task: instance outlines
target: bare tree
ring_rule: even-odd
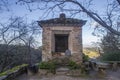
[[[88,2],[88,6],[87,7],[84,5],[78,0],[18,0],[18,3],[23,3],[27,5],[29,10],[32,11],[31,6],[31,4],[36,3],[40,5],[37,5],[37,8],[41,10],[43,10],[47,9],[45,13],[47,14],[45,15],[47,15],[52,12],[54,14],[56,10],[56,9],[60,9],[62,11],[67,11],[71,13],[73,14],[71,15],[80,15],[81,12],[85,13],[91,18],[94,20],[103,27],[110,31],[112,33],[117,34],[115,35],[120,35],[120,31],[118,31],[115,29],[114,28],[115,20],[117,24],[117,21],[120,21],[120,0],[113,0],[110,2],[109,0],[107,4],[108,4],[107,9],[103,17],[91,9],[90,10],[89,5],[91,5],[91,2],[94,0],[87,0],[87,4]],[[67,7],[67,5],[71,5],[74,7]],[[83,0],[85,1],[86,1],[86,0]],[[43,4],[44,2],[44,6]]]
[[[10,10],[9,7],[10,5],[8,0],[0,0],[0,11],[4,11],[3,10],[9,11]]]
[[[120,0],[117,0],[117,1],[119,4],[120,6]]]
[[[32,65],[33,64],[32,59],[31,51],[31,47],[34,48],[39,45],[37,44],[36,46],[35,43],[39,41],[36,40],[36,35],[40,35],[41,31],[40,26],[39,28],[37,24],[36,26],[36,22],[32,22],[29,26],[26,27],[29,27],[29,32],[27,32],[27,35],[23,36],[20,37],[20,41],[21,39],[27,48],[27,53],[26,54],[28,58],[28,60],[27,61],[29,62],[26,62],[30,65]],[[28,56],[29,56],[30,57],[28,57]]]
[[[47,15],[52,12],[54,14],[55,14],[55,10],[58,9],[60,9],[60,11],[69,11],[69,12],[73,14],[71,15],[80,15],[79,13],[83,12],[84,13],[85,13],[103,27],[107,29],[111,32],[117,35],[120,35],[120,32],[113,28],[113,24],[115,20],[113,18],[113,16],[117,16],[115,17],[114,18],[118,19],[116,18],[120,19],[120,14],[119,16],[120,10],[120,0],[112,0],[110,4],[109,2],[110,2],[109,0],[108,3],[105,4],[108,4],[107,13],[106,11],[106,16],[103,17],[101,16],[97,13],[91,9],[90,10],[89,5],[91,5],[91,2],[95,0],[84,0],[84,2],[87,1],[88,5],[87,7],[84,5],[78,0],[16,0],[16,4],[20,3],[21,4],[28,6],[26,7],[31,11],[35,9],[31,7],[33,6],[31,5],[35,5],[37,6],[36,8],[38,9],[48,11],[44,13],[46,13],[46,15]],[[5,9],[9,11],[10,1],[6,0],[0,0],[0,10],[1,10]],[[66,7],[68,5],[73,5],[74,8],[68,7],[70,8]],[[116,22],[117,24],[117,21]]]
[[[6,45],[4,51],[5,49],[5,54],[2,55],[6,55],[4,57],[4,59],[1,64],[2,67],[0,68],[4,68],[0,70],[2,70],[6,69],[8,67],[10,67],[6,65],[10,64],[9,65],[13,64],[8,62],[8,60],[12,57],[9,57],[10,52],[9,54],[10,51],[8,47],[9,45],[19,38],[19,37],[24,35],[25,34],[27,33],[22,32],[18,34],[17,30],[18,30],[20,26],[19,23],[19,18],[12,19],[11,17],[10,22],[8,25],[5,25],[1,23],[0,34],[1,39],[0,37],[1,41],[1,44],[5,44]],[[17,26],[16,24],[17,22]]]
[[[85,13],[91,18],[94,20],[103,27],[107,29],[112,33],[117,34],[115,35],[120,35],[120,31],[118,31],[115,29],[114,28],[115,20],[117,24],[118,21],[120,21],[120,0],[115,0],[107,1],[109,2],[105,4],[108,4],[107,9],[104,15],[106,16],[102,16],[96,12],[98,10],[94,11],[91,9],[89,7],[94,0],[87,0],[83,0],[84,2],[85,3],[87,4],[84,5],[83,6],[82,1],[81,2],[78,0],[16,0],[16,4],[25,5],[26,5],[29,10],[31,11],[35,10],[34,8],[45,11],[46,16],[50,13],[52,12],[54,16],[56,10],[59,9],[59,11],[65,11],[69,12],[73,15],[80,15],[81,12]],[[7,0],[0,0],[0,10],[5,9],[9,10],[9,3],[11,3]],[[68,5],[72,5],[74,7],[68,7]],[[31,6],[33,5],[37,5],[36,6],[36,7],[35,6],[33,7]],[[86,2],[84,1],[87,1],[88,2]],[[87,5],[87,8],[86,6]]]
[[[0,52],[0,56],[3,56],[0,61],[0,70],[4,71],[5,70],[7,69],[17,61],[15,60],[16,61],[12,61],[13,55],[14,54],[12,54],[14,50],[15,48],[16,50],[16,47],[10,48],[11,45],[21,45],[21,44],[25,46],[26,47],[28,47],[25,50],[26,52],[23,57],[30,58],[30,59],[25,59],[28,60],[24,62],[30,63],[31,59],[31,49],[33,49],[30,47],[35,47],[32,45],[34,45],[36,38],[35,39],[36,35],[40,35],[40,30],[39,26],[35,25],[35,22],[31,24],[26,23],[21,17],[16,17],[14,18],[10,18],[9,21],[8,20],[6,24],[2,24],[1,22],[0,27],[0,45],[3,44],[1,45],[5,45],[5,46],[2,51],[4,52]],[[14,53],[18,53],[16,52],[14,52]],[[2,49],[2,46],[1,47]]]

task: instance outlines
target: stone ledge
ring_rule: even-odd
[[[14,80],[14,78],[15,78],[21,74],[26,72],[27,66],[25,66],[21,68],[20,69],[10,73],[6,75],[0,77],[0,80]]]

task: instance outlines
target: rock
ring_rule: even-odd
[[[5,80],[7,77],[7,75],[0,77],[0,80]]]
[[[32,66],[28,66],[27,71],[28,76],[29,75],[33,75],[38,72],[38,67],[34,65],[30,65]]]
[[[47,75],[48,71],[49,70],[43,69],[39,69],[39,74],[42,75]]]
[[[65,51],[65,56],[66,56],[70,57],[71,55],[71,51],[69,49]]]

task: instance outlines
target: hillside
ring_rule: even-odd
[[[41,61],[41,49],[35,49],[31,47],[29,48],[28,46],[20,45],[12,45],[0,44],[0,72],[8,69],[18,65],[32,63],[30,64],[34,64],[37,63]]]
[[[91,58],[96,58],[100,56],[96,48],[94,47],[85,47],[83,50],[83,52],[84,54],[89,56]]]

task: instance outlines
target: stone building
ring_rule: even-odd
[[[64,56],[66,50],[70,50],[71,52],[72,59],[77,62],[80,61],[78,62],[82,61],[82,26],[85,25],[86,21],[77,19],[70,18],[66,18],[65,14],[63,13],[61,14],[60,14],[59,18],[56,18],[47,20],[43,20],[38,22],[39,26],[42,27],[43,30],[42,35],[42,44],[43,42],[42,49],[42,59],[43,61],[47,61],[53,58],[54,57]]]

